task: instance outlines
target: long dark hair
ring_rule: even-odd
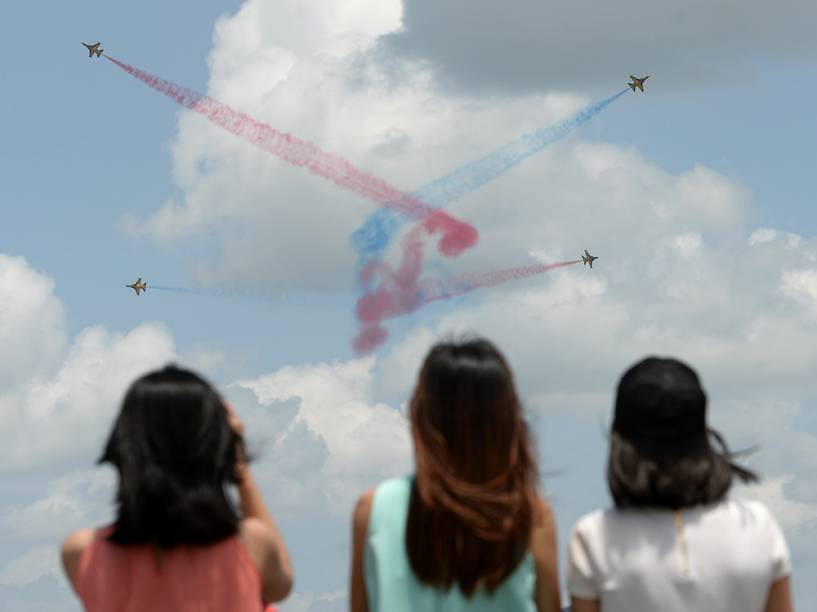
[[[239,517],[226,492],[227,485],[236,482],[236,462],[243,450],[243,440],[229,425],[224,404],[214,388],[195,373],[173,366],[140,377],[129,388],[99,463],[111,463],[118,470],[117,517],[109,540],[121,544],[151,544],[164,549],[179,545],[208,545],[237,533]]]
[[[738,464],[722,436],[706,424],[706,395],[694,370],[676,359],[649,357],[631,367],[622,377],[618,387],[607,469],[608,486],[616,507],[658,507],[676,509],[717,502],[726,496],[735,477],[745,482],[756,482],[758,478],[754,472]]]
[[[523,417],[509,366],[497,349],[488,340],[439,343],[433,347],[424,362],[410,405],[410,418],[415,450],[416,474],[411,496],[406,533],[407,552],[414,573],[422,583],[445,589],[456,583],[464,594],[471,595],[479,585],[491,592],[516,568],[526,553],[537,506],[538,471],[527,425]]]

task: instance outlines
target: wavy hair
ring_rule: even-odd
[[[410,405],[410,419],[415,451],[416,472],[409,509],[406,536],[407,553],[413,570],[421,582],[448,590],[455,583],[465,595],[470,595],[480,586],[490,593],[516,568],[526,554],[537,505],[538,470],[528,427],[523,417],[510,368],[501,353],[487,340],[476,339],[460,342],[444,342],[433,347],[424,362]]]

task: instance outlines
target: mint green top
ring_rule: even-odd
[[[370,612],[476,612],[491,611],[514,612],[536,612],[534,597],[536,577],[534,560],[528,552],[519,565],[490,596],[480,588],[468,599],[456,585],[447,592],[420,583],[413,573],[405,546],[405,536],[413,476],[386,480],[376,488],[367,531],[364,568]]]

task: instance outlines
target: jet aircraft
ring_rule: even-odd
[[[632,79],[632,82],[626,84],[634,91],[636,90],[636,86],[642,93],[644,90],[643,86],[644,82],[649,78],[649,75],[642,78],[638,78],[630,74],[630,79]]]
[[[95,53],[99,58],[104,50],[99,47],[101,43],[99,42],[92,44],[82,43],[89,51],[89,57],[93,57]]]
[[[585,265],[589,264],[591,269],[592,269],[593,265],[593,261],[594,261],[599,258],[596,256],[592,256],[585,248],[585,255],[581,256],[581,259],[584,265]]]
[[[134,284],[126,285],[126,287],[131,288],[135,290],[137,297],[141,291],[146,291],[147,287],[147,281],[143,282],[140,276]]]

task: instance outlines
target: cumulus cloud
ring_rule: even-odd
[[[55,464],[60,461],[88,454],[93,442],[101,445],[101,438],[111,423],[126,388],[136,376],[171,359],[174,354],[173,344],[167,331],[158,324],[144,324],[124,334],[113,333],[100,326],[86,328],[69,342],[65,335],[62,305],[53,292],[53,283],[48,277],[31,269],[24,259],[0,255],[0,291],[14,292],[3,297],[0,312],[0,339],[4,339],[3,383],[0,395],[0,471],[10,471]]]
[[[265,411],[273,411],[293,401],[296,409],[289,420],[268,422],[253,415],[252,434],[271,441],[270,455],[262,469],[271,490],[278,491],[289,506],[282,509],[292,511],[305,509],[347,513],[354,499],[366,489],[384,478],[405,473],[410,469],[410,445],[406,420],[402,414],[386,404],[374,402],[371,397],[374,357],[364,359],[282,368],[272,373],[236,383],[241,387],[252,391]]]
[[[783,294],[792,299],[805,306],[812,315],[817,315],[817,268],[810,269],[784,270],[781,274],[780,287]]]
[[[698,0],[672,6],[641,0],[627,0],[610,5],[586,1],[547,4],[536,0],[515,1],[513,8],[488,0],[452,0],[441,4],[430,0],[403,0],[402,29],[383,36],[379,47],[381,61],[391,62],[397,75],[402,76],[408,68],[399,66],[400,59],[429,64],[436,70],[440,87],[449,90],[514,93],[558,89],[580,90],[599,87],[587,84],[611,83],[622,87],[628,74],[654,74],[648,84],[656,91],[731,82],[751,75],[756,59],[806,62],[817,56],[817,48],[811,27],[817,20],[817,6],[805,0],[789,0],[776,4],[753,0],[736,5],[727,2]]]
[[[749,245],[754,246],[782,239],[788,249],[795,249],[800,246],[802,239],[798,234],[787,232],[783,232],[770,228],[759,228],[751,233],[749,240]],[[809,259],[814,260],[813,255]]]
[[[812,523],[817,522],[817,503],[804,503],[786,497],[784,488],[794,480],[793,474],[786,474],[775,478],[769,479],[759,484],[744,488],[740,492],[743,497],[758,499],[766,504],[784,529],[793,531]]]
[[[4,526],[6,534],[13,534],[14,538],[26,539],[31,538],[56,541],[65,536],[72,530],[91,525],[106,524],[111,517],[115,477],[110,469],[99,468],[71,473],[54,479],[47,485],[47,495],[25,505],[12,505],[0,510],[0,523]]]
[[[23,381],[0,394],[0,409],[7,425],[4,429],[0,449],[0,463],[7,469],[29,468],[51,461],[85,455],[95,442],[99,448],[129,384],[138,376],[171,360],[174,355],[173,344],[166,329],[156,324],[144,324],[127,333],[112,333],[101,327],[93,327],[83,330],[72,342],[61,366],[52,375],[33,377]]]
[[[219,21],[210,58],[211,78],[208,93],[282,129],[311,140],[409,191],[525,132],[564,117],[588,101],[570,94],[530,96],[508,101],[501,107],[486,101],[436,97],[429,90],[427,74],[418,73],[398,87],[375,78],[349,83],[359,48],[373,44],[378,35],[397,27],[398,1],[371,4],[334,0],[321,4],[320,11],[299,10],[296,20],[287,21],[292,9],[288,4],[249,0],[236,15]],[[220,247],[218,257],[197,267],[197,279],[202,282],[336,289],[350,285],[354,266],[348,237],[374,206],[277,159],[191,114],[182,113],[173,153],[175,175],[184,197],[166,203],[145,221],[131,224],[160,242],[170,243],[199,236],[213,237]],[[360,19],[347,18],[349,33],[327,25],[333,14],[354,14]],[[295,31],[301,40],[321,39],[308,47],[291,40]],[[471,205],[463,213],[468,221],[480,222]],[[488,223],[501,212],[494,206],[482,220]]]
[[[62,305],[53,293],[54,285],[52,280],[31,268],[24,258],[0,254],[0,345],[4,352],[4,359],[0,360],[0,388],[6,388],[33,374],[43,374],[57,363],[66,342],[64,314]]]
[[[52,577],[61,584],[66,584],[59,565],[57,547],[37,547],[29,550],[25,553],[9,562],[0,569],[0,585],[4,586],[23,587],[33,583],[44,577]]]

